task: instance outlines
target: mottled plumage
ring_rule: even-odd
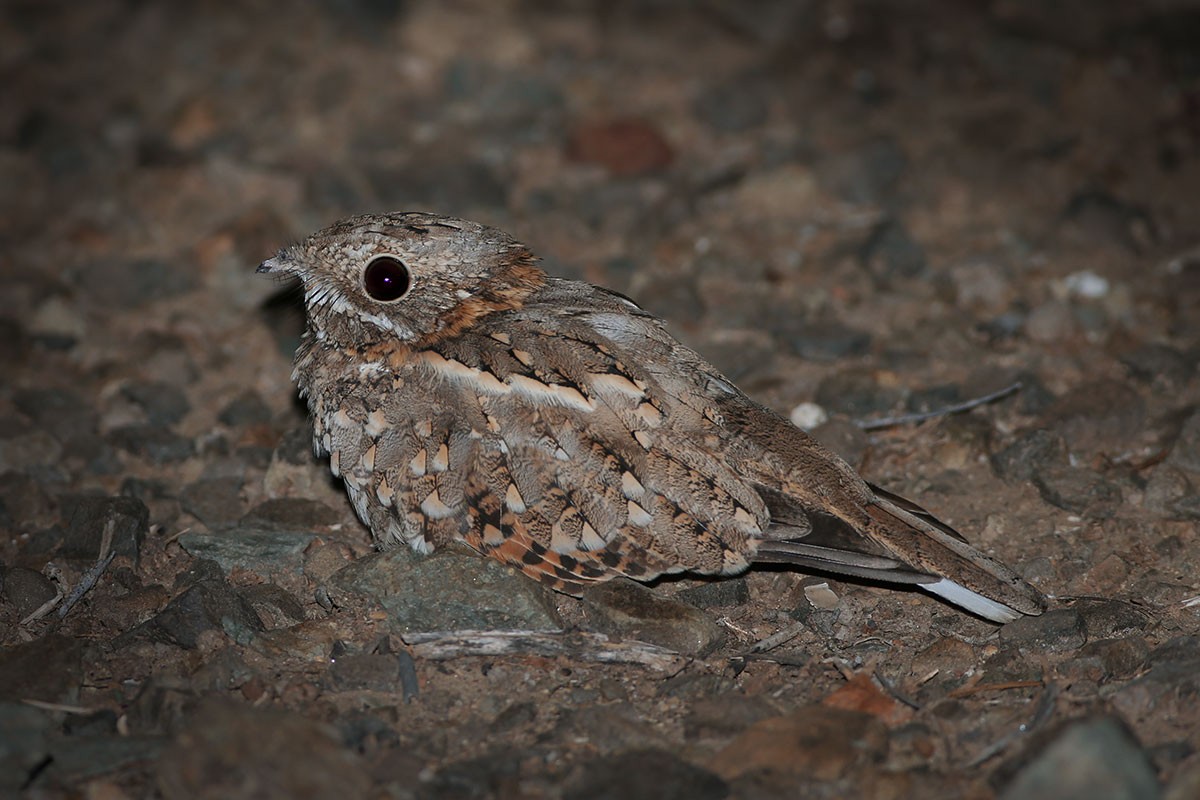
[[[259,271],[301,278],[310,322],[296,357],[294,377],[312,412],[316,445],[343,479],[354,507],[381,546],[402,542],[424,553],[458,540],[563,592],[577,594],[590,583],[624,575],[642,581],[671,572],[735,575],[756,561],[782,562],[830,572],[916,585],[987,618],[1002,622],[1044,610],[1044,597],[1003,565],[971,548],[956,532],[910,502],[867,484],[842,460],[774,412],[750,400],[700,356],[675,340],[660,321],[620,294],[542,273],[528,250],[500,231],[470,222],[427,214],[400,213],[349,218],[304,240],[261,265]]]

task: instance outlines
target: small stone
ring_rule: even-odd
[[[794,353],[802,358],[817,362],[834,362],[851,357],[865,355],[871,348],[871,334],[849,328],[834,321],[827,321],[802,323],[797,326],[789,326],[781,337]]]
[[[1079,612],[1071,608],[1049,610],[1038,616],[1024,616],[1001,627],[999,632],[1000,640],[1007,647],[1020,649],[1030,652],[1038,651],[1063,652],[1078,649],[1086,642],[1086,631],[1083,619]]]
[[[19,701],[0,702],[0,790],[5,796],[18,797],[31,781],[35,773],[44,767],[50,756],[49,743],[53,727],[49,714]]]
[[[1143,507],[1160,518],[1174,520],[1200,519],[1200,492],[1194,486],[1188,473],[1171,464],[1159,464],[1153,471],[1143,491]]]
[[[241,517],[243,508],[242,491],[244,481],[238,477],[220,477],[216,478],[204,478],[187,485],[180,494],[179,500],[182,510],[191,514],[210,528],[235,522]]]
[[[589,747],[603,754],[612,754],[635,749],[651,749],[665,746],[666,738],[663,732],[649,720],[643,719],[631,705],[624,703],[596,704],[594,699],[587,703],[576,703],[560,716],[554,730],[554,736],[561,741],[586,741]]]
[[[673,160],[673,153],[667,141],[657,129],[645,121],[637,119],[616,119],[583,124],[572,133],[567,148],[568,156],[575,160],[604,166],[613,176],[622,177],[644,175],[664,169]]]
[[[13,403],[19,411],[38,427],[47,431],[60,440],[66,440],[74,436],[95,432],[97,425],[97,414],[94,407],[85,401],[76,393],[66,389],[26,388],[14,392]]]
[[[1179,435],[1174,444],[1166,462],[1192,473],[1200,474],[1200,409],[1190,415],[1183,425]]]
[[[1049,301],[1037,307],[1025,319],[1024,330],[1029,339],[1038,343],[1052,343],[1064,341],[1076,333],[1076,320],[1069,307],[1063,303],[1055,301]]]
[[[697,579],[696,585],[682,590],[675,595],[676,599],[698,608],[730,607],[744,605],[750,598],[747,580],[743,575],[733,578],[707,580]]]
[[[184,460],[192,456],[194,452],[193,441],[166,428],[150,424],[132,424],[114,429],[108,436],[113,446],[156,464],[166,464]]]
[[[41,482],[23,472],[9,471],[0,475],[0,522],[15,529],[20,530],[49,523],[53,516],[56,505],[43,488]]]
[[[99,308],[116,309],[135,309],[157,301],[180,295],[198,286],[198,280],[195,271],[186,267],[182,262],[148,259],[105,259],[82,265],[70,278],[81,294]]]
[[[1146,630],[1151,624],[1151,617],[1130,603],[1117,600],[1089,600],[1078,601],[1074,607],[1080,614],[1088,640],[1107,639],[1136,634]]]
[[[62,444],[48,432],[38,429],[31,429],[8,437],[0,438],[0,461],[6,468],[25,473],[40,473],[46,468],[56,467],[62,460]]]
[[[52,581],[40,572],[19,566],[9,568],[2,573],[3,598],[13,605],[19,618],[23,619],[56,596],[56,589]]]
[[[788,416],[793,425],[805,431],[810,431],[828,421],[829,417],[827,412],[818,404],[810,402],[803,402],[794,407]]]
[[[717,754],[709,763],[714,772],[729,781],[749,773],[770,770],[817,781],[836,781],[861,768],[882,761],[888,749],[887,728],[870,714],[821,706],[809,706],[786,716],[771,717],[752,725]]]
[[[502,745],[480,756],[453,761],[447,764],[430,776],[426,771],[420,774],[423,792],[418,797],[431,800],[442,798],[461,798],[465,800],[490,800],[495,797],[520,797],[520,767],[524,753],[515,752]]]
[[[826,378],[818,386],[815,401],[823,407],[846,415],[854,419],[865,419],[872,415],[884,414],[898,406],[902,398],[902,393],[898,388],[881,386],[872,370],[860,368],[848,368]]]
[[[0,701],[20,702],[34,700],[51,703],[76,703],[83,678],[83,664],[84,646],[83,641],[52,633],[25,643],[12,644],[0,649]]]
[[[249,586],[240,591],[242,598],[255,610],[265,630],[272,630],[297,624],[304,621],[306,617],[303,606],[291,593],[274,583],[265,583]]]
[[[711,652],[724,641],[724,631],[709,616],[689,605],[664,597],[633,581],[618,579],[590,587],[584,592],[583,599],[591,624],[595,629],[612,637],[636,639],[686,654],[702,655]]]
[[[1043,429],[1036,429],[1022,434],[1011,444],[991,457],[991,465],[998,476],[1009,482],[1028,481],[1041,471],[1052,467],[1065,466],[1068,458],[1065,443],[1059,434]]]
[[[1152,800],[1161,796],[1155,772],[1140,745],[1121,722],[1111,717],[1097,717],[1069,725],[1051,742],[1039,749],[1033,760],[1018,773],[1000,795],[1000,800],[1088,800],[1099,797],[1121,800]]]
[[[1188,382],[1196,374],[1196,364],[1183,353],[1171,346],[1160,344],[1144,344],[1121,358],[1121,362],[1129,369],[1132,376],[1141,382],[1171,387],[1178,387]]]
[[[246,643],[252,640],[255,634],[263,630],[263,625],[253,607],[247,602],[224,581],[207,579],[197,582],[177,596],[158,614],[144,625],[143,629],[152,639],[177,645],[185,649],[194,649],[199,645],[202,634],[208,631],[221,631],[239,643]]]
[[[1126,382],[1111,380],[1097,380],[1076,387],[1058,398],[1043,415],[1043,425],[1061,434],[1070,452],[1090,454],[1103,452],[1116,453],[1136,444],[1146,426],[1145,404],[1139,393]]]
[[[299,497],[268,499],[250,510],[241,521],[242,525],[269,528],[273,527],[297,530],[309,530],[316,527],[328,527],[343,521],[341,513],[318,501]]]
[[[157,785],[165,800],[251,800],[262,796],[354,799],[371,797],[368,773],[361,759],[342,744],[335,729],[292,712],[270,709],[256,709],[222,700],[204,700],[156,763]]]
[[[247,390],[236,397],[225,406],[218,414],[218,420],[221,424],[231,427],[238,428],[267,423],[271,418],[271,410],[257,393],[251,390]]]
[[[898,278],[914,278],[922,274],[927,268],[926,256],[921,245],[914,240],[909,232],[899,221],[889,220],[876,227],[862,247],[859,254],[860,262],[874,275],[885,280],[892,280]]]
[[[821,186],[849,203],[868,205],[887,205],[895,187],[907,169],[909,161],[900,144],[894,138],[884,137],[867,143],[855,150],[846,153],[830,155],[819,160],[816,169]]]
[[[763,696],[750,696],[732,693],[724,693],[716,697],[700,697],[688,703],[684,726],[686,736],[690,739],[709,737],[726,737],[736,735],[764,719],[778,716],[780,710]]]
[[[329,672],[329,683],[331,688],[337,691],[356,690],[364,690],[399,694],[400,668],[399,659],[393,654],[359,653],[350,653],[333,658]]]
[[[611,800],[616,797],[625,800],[721,800],[729,795],[729,787],[717,776],[706,770],[688,763],[671,753],[659,749],[643,750],[637,749],[584,762],[562,791],[564,800]]]
[[[1149,652],[1145,639],[1135,636],[1122,639],[1103,639],[1091,641],[1080,650],[1079,655],[1083,658],[1095,658],[1102,672],[1098,679],[1102,681],[1117,680],[1127,680],[1136,676],[1145,668]]]
[[[429,556],[418,554],[406,547],[397,547],[384,552],[369,554],[341,569],[330,578],[330,591],[341,596],[334,598],[338,606],[360,606],[364,598],[379,604],[388,614],[388,626],[396,633],[465,630],[516,630],[555,631],[561,629],[555,601],[549,590],[494,560],[452,548],[443,549]]]
[[[1043,469],[1032,478],[1043,499],[1047,502],[1062,509],[1083,514],[1091,518],[1107,518],[1122,501],[1122,494],[1120,488],[1094,471],[1080,467],[1059,466]]]
[[[119,555],[128,557],[136,561],[139,557],[142,544],[149,530],[149,511],[145,504],[133,497],[119,495],[111,497],[81,497],[73,509],[59,553],[64,557],[78,559],[95,559],[99,557],[102,540],[107,526],[112,526],[111,550]]]
[[[190,532],[178,537],[179,544],[190,554],[199,558],[212,559],[226,572],[241,568],[268,577],[302,574],[304,552],[317,535],[309,531],[258,527],[239,523],[210,533]]]
[[[693,105],[694,115],[719,133],[739,133],[759,127],[766,121],[768,114],[767,98],[761,88],[761,82],[750,79],[724,84],[710,85],[697,98]]]
[[[151,425],[168,427],[180,421],[190,410],[190,404],[186,395],[181,388],[175,385],[153,381],[140,381],[127,384],[121,390],[124,397],[140,408]]]

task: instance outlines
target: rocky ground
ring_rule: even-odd
[[[5,2],[0,20],[0,267],[4,301],[0,317],[0,793],[98,798],[291,796],[433,798],[1200,797],[1200,11],[1192,3],[847,2],[483,2],[95,3]],[[784,571],[759,571],[730,581],[613,585],[577,602],[469,555],[378,554],[310,445],[288,366],[302,323],[295,295],[252,272],[277,247],[351,212],[431,209],[499,225],[530,244],[553,272],[605,284],[639,299],[755,397],[808,425],[878,483],[919,500],[1054,598],[1051,612],[997,628],[922,595]],[[1020,392],[968,413],[865,432],[854,423],[948,405],[1019,382]]]

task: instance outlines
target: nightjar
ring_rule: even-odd
[[[421,212],[355,216],[318,232],[263,263],[258,271],[301,279],[309,322],[295,361],[294,378],[311,411],[316,447],[343,480],[354,508],[381,547],[401,543],[424,553],[456,540],[562,592],[577,595],[589,584],[623,575],[643,582],[668,573],[738,574],[756,562],[780,562],[815,571],[913,585],[987,619],[1003,622],[1045,610],[1046,598],[1007,567],[971,547],[957,532],[911,502],[865,482],[850,466],[781,416],[751,400],[698,354],[677,341],[659,320],[619,293],[543,273],[530,251],[501,231],[475,223]]]

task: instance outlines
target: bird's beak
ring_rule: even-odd
[[[286,261],[282,254],[264,261],[257,267],[256,272],[266,274],[282,272],[287,271]]]

